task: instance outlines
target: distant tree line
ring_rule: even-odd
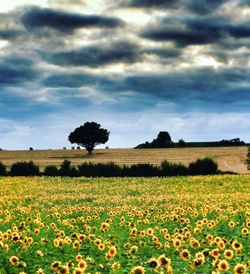
[[[171,163],[167,161],[163,161],[160,166],[155,166],[151,164],[135,164],[130,166],[126,165],[118,165],[112,162],[106,163],[94,163],[86,162],[79,165],[77,167],[71,166],[71,161],[67,160],[63,161],[59,168],[53,165],[46,166],[43,172],[40,171],[38,166],[31,161],[29,162],[17,162],[12,165],[9,171],[7,171],[5,166],[0,161],[0,176],[59,176],[78,177],[82,176],[87,177],[152,177],[156,176],[160,177],[173,176],[202,175],[215,174],[219,173],[218,166],[216,162],[209,158],[203,158],[191,163],[187,166],[180,163]]]
[[[227,140],[224,139],[220,141],[202,142],[186,142],[182,139],[181,139],[177,142],[172,141],[169,133],[165,131],[161,131],[158,135],[156,139],[155,139],[151,142],[147,142],[140,144],[135,147],[135,149],[150,148],[176,148],[181,147],[179,148],[188,147],[211,147],[232,146],[242,146],[246,145],[244,141],[242,141],[238,138]]]

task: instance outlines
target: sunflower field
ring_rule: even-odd
[[[71,273],[75,274],[86,273],[129,273],[133,274],[152,273],[175,273],[179,274],[192,273],[199,274],[214,273],[250,273],[250,175],[218,176],[179,177],[167,178],[96,178],[4,177],[0,178],[0,274],[14,274]]]

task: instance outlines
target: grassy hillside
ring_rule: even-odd
[[[86,150],[50,150],[18,151],[0,151],[0,161],[9,167],[15,162],[20,161],[28,161],[32,160],[42,168],[43,168],[47,165],[60,165],[64,159],[69,159],[73,165],[77,165],[85,161],[90,162],[102,162],[102,163],[111,161],[120,164],[125,164],[129,165],[137,163],[149,163],[159,165],[163,160],[167,160],[171,162],[180,162],[187,165],[189,163],[203,157],[207,156],[217,161],[221,170],[226,171],[231,171],[239,173],[246,173],[247,169],[245,163],[247,151],[247,147],[217,147],[213,148],[179,148],[157,149],[142,149],[138,150],[132,149],[96,149],[92,156],[87,155]]]

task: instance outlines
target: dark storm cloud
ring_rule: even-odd
[[[141,52],[145,54],[150,54],[157,55],[163,58],[174,58],[178,57],[183,53],[178,49],[173,49],[169,48],[171,49],[163,48],[156,48],[152,49],[145,49]]]
[[[162,73],[137,73],[129,75],[117,75],[103,74],[99,75],[87,74],[82,75],[78,74],[59,74],[50,76],[43,81],[45,86],[56,88],[63,98],[65,94],[60,90],[66,87],[70,88],[91,87],[103,92],[102,93],[117,99],[127,98],[128,102],[130,97],[139,102],[142,98],[153,105],[160,101],[163,102],[173,103],[177,106],[175,110],[179,112],[202,109],[208,111],[222,111],[226,109],[233,111],[246,111],[250,102],[250,89],[249,70],[245,69],[236,68],[216,70],[211,68],[205,68],[199,69],[191,69]],[[77,100],[73,89],[68,89],[67,97],[73,100]],[[130,109],[129,104],[126,108]]]
[[[78,66],[95,67],[122,62],[125,63],[133,63],[139,59],[138,50],[138,46],[132,43],[124,41],[116,42],[112,44],[108,45],[99,44],[83,47],[79,49],[58,52],[54,53],[50,53],[46,52],[41,53],[43,57],[47,62],[62,66]]]
[[[152,9],[152,8],[159,9],[177,9],[181,7],[183,7],[188,10],[196,14],[203,15],[207,15],[212,13],[222,6],[228,0],[198,0],[200,1],[194,0],[167,0],[169,1],[163,0],[123,0],[125,1],[121,1],[119,6],[125,6],[130,7]]]
[[[220,6],[228,1],[229,0],[198,0],[200,1],[194,0],[187,0],[187,1],[183,1],[185,6],[185,2],[186,2],[186,7],[191,11],[197,14],[204,15],[206,15],[211,13],[217,10]]]
[[[130,1],[121,1],[121,6],[125,5],[125,6],[141,8],[172,8],[177,7],[180,1],[178,0],[167,0],[169,1],[163,0],[132,0]]]
[[[25,58],[16,56],[11,56],[13,57],[7,57],[0,61],[0,86],[13,86],[22,85],[27,82],[33,81],[39,77],[39,72],[35,69],[32,67],[33,61],[30,60]]]
[[[18,30],[8,30],[0,29],[0,39],[7,40],[11,40],[16,38],[22,35],[25,32]]]
[[[33,29],[45,27],[49,27],[63,32],[71,32],[79,28],[88,28],[92,27],[105,28],[116,28],[123,25],[123,21],[117,18],[104,16],[90,15],[83,15],[74,13],[70,13],[51,9],[44,9],[36,7],[32,7],[24,13],[21,19],[24,26],[28,29]]]
[[[55,88],[59,87],[74,88],[78,88],[84,86],[90,86],[95,84],[95,83],[100,79],[92,74],[85,73],[77,74],[79,73],[72,74],[66,73],[62,73],[60,74],[53,74],[49,76],[42,81],[42,84],[46,86],[47,87]]]
[[[246,111],[250,102],[250,89],[249,70],[236,68],[222,70],[218,71],[211,68],[204,68],[202,69],[184,70],[180,72],[149,74],[141,74],[131,75],[123,78],[113,87],[117,90],[121,91],[128,90],[132,90],[144,97],[148,95],[159,99],[168,102],[176,103],[179,107],[180,112],[186,111],[194,109],[198,110],[200,109],[214,111],[221,111],[227,109],[231,111]],[[241,86],[244,81],[245,86]]]
[[[149,29],[141,33],[141,37],[152,40],[159,41],[171,41],[175,42],[178,46],[199,45],[210,44],[214,43],[218,43],[222,40],[228,38],[250,38],[250,29],[249,24],[234,24],[226,20],[218,18],[207,18],[203,19],[197,18],[188,18],[172,17],[168,17],[163,19],[156,25],[149,27]]]

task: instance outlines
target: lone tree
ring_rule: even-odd
[[[100,144],[104,144],[108,141],[109,137],[109,132],[105,129],[101,128],[101,125],[95,122],[87,122],[84,124],[77,128],[72,132],[70,134],[68,138],[68,139],[71,143],[75,143],[80,146],[85,147],[88,152],[88,154],[92,154],[92,152],[95,146]]]
[[[164,131],[163,131],[159,132],[159,133],[157,137],[158,138],[154,140],[153,143],[156,147],[161,148],[169,147],[170,146],[172,141],[170,136],[168,132]]]

